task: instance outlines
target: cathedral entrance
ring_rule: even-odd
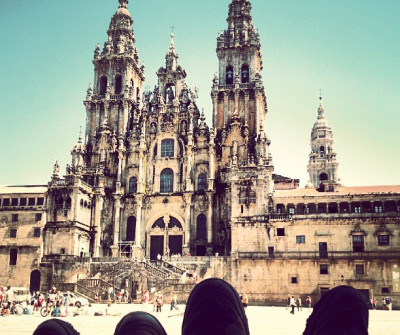
[[[31,272],[30,279],[30,286],[29,291],[32,292],[40,291],[40,287],[41,275],[39,270],[35,270]]]
[[[170,255],[178,254],[182,255],[182,235],[171,235],[173,236],[169,236],[169,243]]]
[[[152,260],[157,260],[157,255],[164,255],[164,236],[151,236],[150,258]]]
[[[147,251],[150,255],[150,259],[156,260],[158,254],[168,257],[180,254],[181,256],[183,252],[184,236],[184,231],[182,226],[183,220],[181,217],[179,221],[176,217],[166,214],[162,217],[160,217],[154,221],[152,220],[149,222],[154,222],[148,232],[148,241],[150,241],[150,246]]]

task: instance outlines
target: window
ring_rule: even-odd
[[[364,265],[362,264],[356,264],[355,272],[357,275],[361,275],[365,274],[365,272]]]
[[[297,277],[291,277],[291,284],[298,284],[298,282]]]
[[[39,197],[37,200],[37,206],[43,206],[44,202],[44,198],[43,197]]]
[[[374,212],[377,213],[382,213],[383,209],[382,210],[382,206],[375,206],[374,208]]]
[[[204,214],[200,214],[197,218],[196,237],[197,241],[206,241],[207,239],[207,231],[206,222],[207,220],[205,215]]]
[[[126,237],[126,241],[135,241],[136,227],[136,217],[131,216],[131,217],[128,218],[127,223]]]
[[[12,214],[12,222],[17,222],[18,220],[18,214]]]
[[[12,198],[11,205],[12,206],[18,206],[18,198]]]
[[[291,207],[289,207],[288,211],[289,209],[289,214],[294,215],[295,213],[295,208]]]
[[[17,236],[17,229],[10,229],[10,238],[16,238]]]
[[[21,198],[20,201],[20,206],[26,206],[27,204],[27,198]]]
[[[249,67],[248,65],[244,65],[242,66],[242,70],[241,77],[242,83],[249,83]]]
[[[137,179],[136,177],[132,177],[131,179],[130,177],[129,184],[129,193],[132,194],[137,193]]]
[[[161,147],[161,157],[173,157],[174,155],[174,140],[172,139],[164,139],[166,140],[162,140]]]
[[[299,235],[297,236],[296,237],[296,243],[299,244],[305,244],[305,236],[303,235]]]
[[[108,77],[105,76],[101,77],[100,82],[100,95],[105,95],[107,90],[107,78]]]
[[[172,193],[173,191],[173,178],[174,180],[173,171],[170,169],[165,169],[161,172],[160,185],[160,193]]]
[[[228,66],[226,69],[226,85],[232,85],[233,83],[233,68],[232,66]]]
[[[198,176],[198,191],[203,191],[207,190],[207,175],[203,173]]]
[[[9,198],[5,198],[3,201],[3,206],[5,207],[10,206],[10,199]]]
[[[355,206],[354,209],[354,213],[361,213],[361,207],[359,206]]]
[[[121,94],[122,90],[122,79],[121,75],[117,75],[115,78],[115,94]]]
[[[322,158],[325,154],[325,147],[324,146],[320,146],[320,155]],[[321,177],[321,180],[325,180],[327,179],[322,179]]]
[[[29,198],[28,201],[28,206],[35,206],[35,198]]]
[[[380,246],[389,245],[390,243],[390,239],[389,235],[378,235],[378,245]]]
[[[363,252],[364,250],[364,236],[362,235],[353,235],[353,251],[356,252]]]
[[[387,287],[382,287],[381,292],[383,293],[381,294],[390,293],[389,288]]]
[[[40,228],[34,228],[34,230],[33,237],[38,238],[40,237],[41,233],[41,232]]]
[[[326,213],[326,204],[318,204],[318,213],[323,214],[321,213]]]
[[[37,222],[41,221],[42,217],[42,213],[36,213],[35,216],[35,221]]]
[[[65,206],[66,209],[70,209],[71,207],[72,202],[70,197],[67,197],[66,201]]]
[[[325,275],[329,274],[328,265],[326,264],[320,264],[320,273],[321,275]]]
[[[10,249],[10,258],[9,265],[16,265],[17,263],[17,257],[18,249]]]
[[[285,228],[277,228],[277,236],[285,236]]]
[[[60,254],[65,254],[66,253],[66,249],[65,248],[61,248],[60,250]]]

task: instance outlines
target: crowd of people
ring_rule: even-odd
[[[202,281],[193,289],[187,301],[182,324],[182,335],[197,335],[201,334],[216,335],[250,335],[249,326],[245,311],[248,301],[245,292],[240,296],[230,284],[223,280],[214,278]],[[349,286],[339,286],[325,293],[314,307],[310,316],[308,317],[303,335],[326,334],[368,335],[368,307],[363,298],[357,290]],[[117,335],[142,334],[163,335],[167,334],[159,320],[153,315],[146,312],[131,312],[124,316],[117,325],[114,334]],[[54,318],[39,324],[33,335],[79,335],[71,324]],[[142,297],[142,304],[147,303],[149,296],[145,291]],[[171,308],[175,303],[175,291],[171,299]],[[158,291],[155,295],[156,302],[161,295]],[[294,296],[290,296],[290,302],[293,307]],[[112,315],[109,309],[106,315]]]

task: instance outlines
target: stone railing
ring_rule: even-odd
[[[345,251],[329,251],[325,252],[311,251],[305,251],[281,252],[277,251],[270,255],[268,252],[237,252],[237,257],[240,259],[400,259],[400,251],[367,251],[363,252]]]

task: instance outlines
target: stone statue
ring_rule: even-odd
[[[154,123],[152,123],[150,129],[150,134],[156,134],[156,124]]]
[[[58,177],[59,175],[59,168],[60,168],[57,160],[54,166],[53,172],[53,176],[54,176]]]
[[[111,148],[112,152],[116,152],[117,148],[117,141],[115,133],[115,131],[111,139]]]
[[[106,153],[104,149],[103,148],[100,152],[100,161],[101,163],[105,162],[106,158]]]
[[[171,103],[173,102],[174,98],[174,93],[172,87],[169,87],[167,91],[168,102]]]

